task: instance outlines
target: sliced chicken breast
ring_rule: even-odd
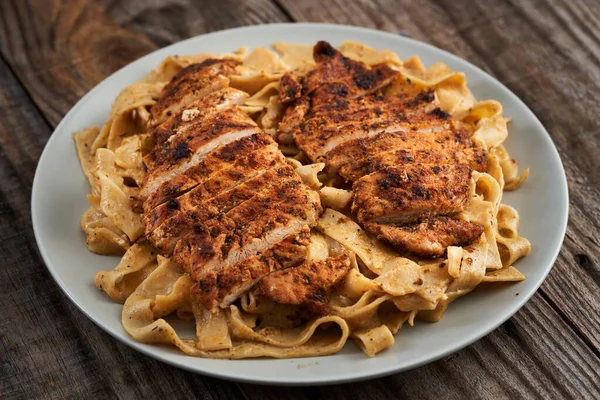
[[[319,205],[315,202],[314,207],[298,206],[289,206],[281,212],[277,209],[271,209],[262,214],[256,221],[244,226],[240,223],[233,227],[227,226],[223,228],[214,226],[209,229],[197,229],[179,241],[174,251],[174,259],[196,280],[209,273],[216,273],[230,266],[257,255],[272,247],[294,233],[301,231],[304,226],[314,226],[317,218]]]
[[[423,149],[401,149],[383,153],[351,162],[341,167],[338,172],[343,177],[349,181],[355,181],[368,174],[388,167],[399,166],[406,164],[428,164],[433,165],[456,164],[461,164],[468,165],[471,169],[484,172],[487,168],[487,159],[483,149],[475,148],[468,148],[446,151]]]
[[[148,155],[143,158],[148,167],[148,171],[143,182],[140,194],[145,199],[161,185],[198,164],[212,152],[219,148],[243,138],[262,132],[247,115],[237,108],[230,108],[211,116],[199,122],[198,126],[192,127],[188,126],[169,138],[163,145],[157,147]]]
[[[441,152],[451,152],[470,147],[471,140],[467,131],[453,128],[451,124],[448,130],[431,129],[427,127],[407,130],[386,131],[374,136],[348,141],[334,148],[321,160],[326,163],[329,171],[336,172],[345,165],[354,161],[372,157],[385,152],[400,150],[411,150],[428,149]]]
[[[238,182],[226,190],[212,191],[208,184],[199,185],[185,194],[160,205],[144,216],[143,220],[145,232],[149,234],[166,222],[180,213],[199,208],[209,210],[215,215],[228,212],[242,203],[265,191],[271,190],[272,186],[284,183],[299,182],[299,178],[293,169],[283,161],[280,165],[259,171],[253,176]]]
[[[214,311],[218,306],[226,307],[232,303],[245,292],[254,286],[257,281],[272,272],[283,269],[297,266],[305,260],[310,240],[310,230],[309,226],[304,226],[300,232],[291,234],[282,241],[258,255],[252,256],[236,264],[226,266],[217,272],[213,271],[195,277],[198,281],[192,288],[192,296],[208,309]]]
[[[183,69],[171,79],[171,80],[163,89],[159,98],[151,109],[151,115],[154,125],[157,125],[180,111],[189,104],[215,91],[225,88],[229,85],[229,80],[228,76],[235,72],[235,67],[240,63],[233,60],[224,60],[208,59],[201,63],[191,65]]]
[[[442,166],[417,164],[408,164],[402,167],[389,167],[365,176],[354,183],[353,188],[355,194],[352,206],[352,210],[359,222],[364,223],[371,221],[379,223],[404,225],[412,223],[424,218],[428,218],[437,215],[448,215],[461,212],[469,198],[469,187],[471,171],[468,166],[451,164]]]
[[[402,226],[386,225],[370,222],[364,223],[364,228],[379,239],[388,243],[401,252],[407,252],[426,257],[441,257],[449,246],[464,246],[477,239],[483,232],[483,226],[466,221],[453,219],[446,216],[435,216],[410,225]]]
[[[205,183],[205,190],[216,192],[226,189],[240,181],[251,177],[255,174],[284,160],[284,156],[279,150],[277,145],[270,136],[264,133],[257,133],[226,145],[210,153],[200,163],[159,186],[155,191],[151,193],[144,203],[144,212],[148,213],[157,206],[183,194],[200,184]]]
[[[247,194],[243,195],[243,190],[234,190],[230,192],[225,192],[211,200],[201,202],[185,212],[175,213],[152,231],[146,231],[147,238],[158,248],[170,254],[178,240],[188,233],[199,227],[203,229],[224,225],[230,226],[244,225],[245,230],[256,226],[259,220],[268,210],[292,199],[297,199],[305,195],[306,189],[303,185],[301,179],[291,167],[285,165],[285,169],[278,169],[274,178],[278,183],[266,185],[257,191],[249,190]],[[282,188],[288,189],[286,194],[282,192]],[[285,210],[285,203],[280,206]],[[282,214],[281,219],[288,219]],[[306,204],[300,204],[303,208]],[[230,236],[236,233],[232,232]]]
[[[155,143],[159,145],[167,141],[173,134],[177,133],[179,127],[193,120],[202,120],[209,116],[236,105],[242,105],[249,96],[246,92],[227,87],[205,95],[199,100],[192,102],[184,107],[182,112],[174,114],[154,129],[152,135]]]
[[[288,72],[286,72],[282,77],[280,83],[280,89],[278,95],[278,100],[283,104],[285,104],[300,98],[302,94],[302,86],[297,76]]]
[[[315,46],[313,50],[313,57],[317,65],[303,77],[302,82],[305,94],[310,94],[324,84],[339,81],[346,81],[351,87],[356,88],[355,93],[360,93],[364,94],[371,93],[389,83],[399,73],[384,65],[377,66],[371,69],[359,62],[347,58],[325,41],[319,41]],[[347,80],[349,76],[353,77],[352,81]]]
[[[346,253],[335,257],[330,257],[325,260],[308,263],[274,272],[264,277],[258,284],[258,293],[279,303],[284,304],[305,305],[320,313],[326,312],[326,303],[332,289],[344,279],[351,266],[350,258]]]

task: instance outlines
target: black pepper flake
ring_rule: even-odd
[[[425,102],[430,102],[434,100],[435,98],[435,96],[433,92],[434,91],[430,91],[426,93],[422,97]]]
[[[354,77],[354,81],[357,86],[361,89],[365,89],[363,90],[369,89],[374,86],[374,83],[371,76],[370,76],[366,74],[364,75],[359,75]]]
[[[168,208],[173,209],[177,209],[179,208],[179,204],[177,200],[175,199],[170,199],[167,204]]]
[[[180,142],[175,150],[173,157],[176,160],[187,157],[189,155],[190,151],[188,147],[187,142]]]
[[[442,119],[449,119],[451,115],[444,111],[439,108],[437,108],[430,112],[430,114],[438,117]]]

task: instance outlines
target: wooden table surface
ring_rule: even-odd
[[[600,172],[600,3],[594,0],[493,1],[330,0],[325,2],[294,0],[211,1],[161,0],[0,0],[0,398],[143,398],[168,397],[289,399],[398,398],[600,398]],[[301,388],[269,387],[228,382],[186,372],[146,357],[115,340],[87,319],[65,296],[51,278],[37,250],[30,220],[30,193],[36,164],[46,141],[59,121],[77,100],[109,74],[149,52],[188,37],[237,26],[288,21],[329,22],[362,26],[408,35],[454,53],[492,74],[521,98],[546,126],[562,157],[570,188],[570,219],[565,241],[557,261],[542,287],[516,315],[492,333],[467,348],[431,364],[393,376],[354,384]]]

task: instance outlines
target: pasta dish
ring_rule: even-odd
[[[313,46],[278,42],[272,48],[240,49],[232,53],[170,56],[147,76],[123,89],[114,102],[106,124],[73,134],[82,168],[91,186],[89,207],[80,220],[88,248],[97,254],[122,256],[114,270],[97,272],[94,284],[122,306],[123,328],[138,342],[171,344],[190,356],[232,359],[264,357],[285,358],[335,354],[351,339],[369,357],[393,345],[399,329],[416,321],[438,322],[451,302],[488,282],[516,282],[526,278],[512,265],[531,250],[528,240],[518,235],[519,217],[515,209],[501,202],[504,190],[516,190],[528,176],[527,168],[521,174],[504,147],[510,120],[503,116],[502,105],[495,100],[475,100],[463,75],[438,62],[427,69],[417,56],[403,61],[395,53],[348,41],[336,48],[322,41]],[[196,332],[191,336],[177,328],[186,323]]]

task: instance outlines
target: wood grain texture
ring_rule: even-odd
[[[55,126],[78,99],[104,78],[134,60],[158,48],[184,38],[216,30],[251,24],[288,21],[281,10],[267,0],[259,0],[239,2],[235,0],[194,2],[186,2],[171,0],[163,2],[131,1],[106,1],[104,5],[97,1],[85,0],[64,1],[29,0],[25,1],[0,1],[0,50],[8,63],[51,125]]]
[[[597,156],[600,145],[600,83],[600,35],[596,27],[600,19],[600,5],[592,0],[505,2],[488,0],[448,1],[335,0],[326,2],[290,0],[214,1],[74,0],[16,0],[0,2],[0,252],[3,262],[0,275],[0,398],[183,398],[224,399],[401,398],[600,398],[600,286],[600,160]],[[565,243],[553,270],[539,292],[513,318],[485,338],[451,356],[415,370],[363,383],[306,388],[278,388],[227,382],[190,373],[159,363],[130,349],[103,332],[78,311],[54,283],[37,252],[31,229],[29,197],[35,166],[51,130],[78,99],[111,72],[155,49],[194,35],[241,25],[290,21],[336,22],[406,34],[453,52],[493,74],[528,104],[551,134],[561,154],[568,177],[571,200],[570,222]]]

